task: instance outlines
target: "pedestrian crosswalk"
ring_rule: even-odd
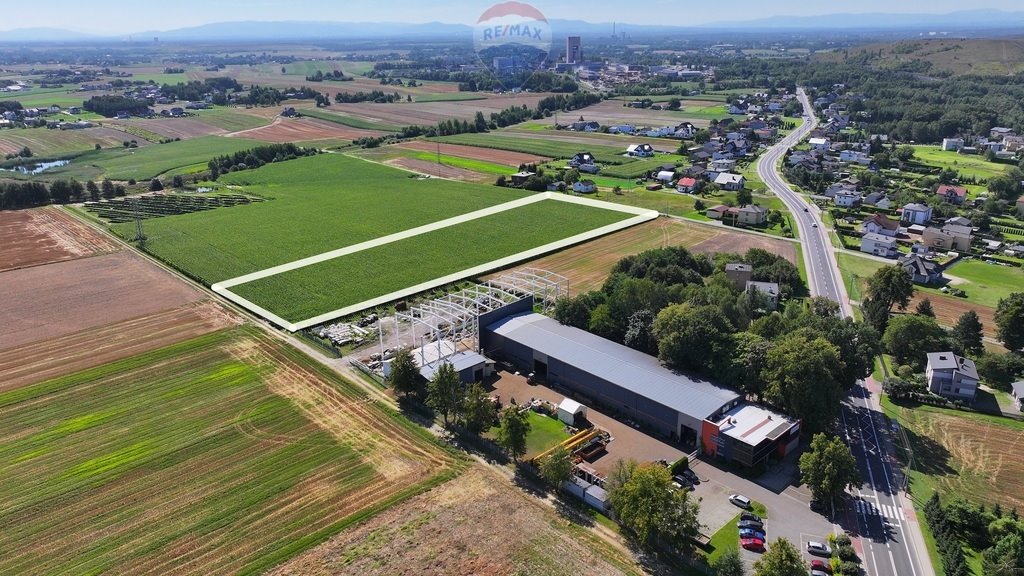
[[[865,516],[882,516],[889,519],[900,521],[906,519],[905,514],[902,508],[885,504],[876,504],[863,500],[857,500],[856,503],[857,512]]]

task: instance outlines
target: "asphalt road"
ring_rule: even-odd
[[[858,537],[865,571],[871,576],[930,576],[934,573],[924,547],[923,539],[909,498],[902,494],[898,472],[892,465],[891,450],[885,419],[867,387],[860,384],[843,407],[843,428],[864,479],[864,486],[857,492],[852,510],[836,519],[842,528]],[[804,90],[798,88],[798,97],[804,108],[806,122],[762,155],[757,168],[758,175],[765,183],[790,209],[801,241],[811,295],[826,297],[838,303],[843,316],[852,316],[852,309],[843,284],[836,257],[817,207],[792,190],[779,173],[778,164],[788,150],[797,144],[819,124]]]

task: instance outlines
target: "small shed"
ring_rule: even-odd
[[[587,416],[587,410],[585,406],[569,398],[564,398],[557,408],[557,416],[560,421],[570,426],[577,426],[577,422],[581,420],[585,420]]]

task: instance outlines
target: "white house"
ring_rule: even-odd
[[[913,203],[903,206],[902,220],[913,225],[926,225],[932,220],[932,208],[928,206],[918,203]]]
[[[591,180],[581,180],[573,183],[573,191],[576,193],[588,194],[596,192],[597,188],[596,183]]]
[[[724,158],[722,159],[713,160],[710,164],[709,169],[719,172],[727,172],[733,170],[736,166],[736,160],[730,158],[728,159]]]
[[[724,190],[731,191],[737,191],[743,189],[745,185],[745,180],[743,176],[738,174],[724,172],[717,175],[715,179],[714,183],[719,186]]]
[[[813,138],[809,139],[809,143],[812,150],[821,151],[827,151],[831,148],[831,143],[828,138]]]
[[[835,194],[833,200],[836,206],[848,208],[854,207],[860,204],[863,197],[859,192],[851,191],[843,191]]]
[[[964,145],[964,140],[961,138],[943,138],[941,149],[944,151],[959,151]]]
[[[864,221],[862,229],[865,234],[876,234],[888,237],[893,237],[897,236],[899,228],[899,222],[891,219],[881,214],[876,213]]]
[[[878,234],[868,233],[863,236],[861,240],[861,252],[872,254],[878,256],[889,258],[895,257],[899,254],[896,239]]]
[[[1019,410],[1020,409],[1024,408],[1024,381],[1020,381],[1012,384],[1011,387],[1012,391],[1012,395]]]
[[[774,310],[778,307],[780,291],[780,287],[777,283],[767,282],[747,281],[745,287],[745,292],[758,292],[766,297],[770,310]]]
[[[697,183],[696,179],[689,177],[685,177],[678,180],[676,188],[678,192],[683,193],[691,193],[695,191]]]
[[[666,185],[672,182],[676,174],[672,171],[662,170],[664,171],[659,171],[654,179]]]
[[[931,392],[945,397],[971,402],[975,400],[979,378],[976,366],[972,360],[958,356],[951,352],[940,352],[927,354],[926,381]]]
[[[871,162],[871,158],[865,153],[860,151],[844,150],[840,154],[840,162],[855,163],[862,165],[869,165]]]
[[[652,146],[648,144],[633,144],[628,147],[626,152],[629,156],[638,157],[650,157],[654,156],[654,151]]]

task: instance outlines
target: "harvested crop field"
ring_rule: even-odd
[[[184,139],[203,136],[223,134],[227,131],[194,118],[158,118],[156,119],[136,119],[129,121],[121,121],[122,125],[135,126],[167,138],[179,138]]]
[[[376,512],[450,478],[459,465],[421,429],[368,399],[364,393],[306,357],[252,327],[215,333],[65,377],[0,393],[0,461],[3,465],[0,490],[3,499],[0,572],[175,574],[227,574],[263,572]]]
[[[577,294],[600,288],[616,263],[622,258],[648,250],[671,246],[683,246],[695,252],[706,253],[715,253],[724,251],[742,253],[753,247],[759,247],[784,256],[792,262],[796,263],[796,249],[788,242],[769,239],[754,235],[716,229],[712,227],[662,217],[656,220],[614,233],[530,262],[523,265],[554,272],[566,276],[569,280],[571,292]]]
[[[12,129],[0,131],[0,154],[16,153],[24,147],[29,147],[36,156],[44,157],[83,152],[95,149],[97,143],[103,148],[120,147],[124,141],[133,139],[133,137],[121,131],[103,127],[94,127],[81,130],[51,130],[43,128],[34,128]],[[140,147],[150,143],[146,140],[134,137]]]
[[[0,212],[0,246],[4,247],[0,253],[0,272],[14,269],[87,256],[117,250],[119,246],[113,240],[85,225],[56,207],[46,207],[38,209]]]
[[[231,137],[240,137],[274,143],[283,143],[333,139],[353,140],[363,137],[377,137],[385,135],[385,132],[354,128],[335,123],[307,118],[286,119],[277,118],[270,125],[227,134]]]
[[[994,317],[995,309],[974,303],[967,299],[916,290],[907,309],[914,310],[920,301],[926,298],[931,301],[937,322],[944,326],[951,327],[955,325],[960,316],[969,310],[974,310],[978,315],[983,325],[983,332],[986,337],[997,338],[997,329]]]
[[[409,158],[398,158],[385,163],[418,173],[435,177],[474,182],[489,179],[481,174],[468,170],[419,159]]]
[[[459,477],[386,512],[352,530],[347,531],[271,571],[271,576],[333,576],[337,575],[356,576],[403,574],[545,575],[607,575],[638,574],[643,573],[626,553],[614,548],[561,517],[552,510],[509,485],[508,481],[481,467],[474,467]]]
[[[11,348],[48,338],[55,338],[84,330],[163,311],[201,300],[204,295],[131,251],[123,251],[109,254],[8,271],[0,273],[0,282],[4,287],[4,306],[0,308],[0,348]]]
[[[0,357],[0,392],[85,370],[196,337],[220,329],[240,324],[242,319],[210,299],[160,312],[85,330],[63,336],[43,339],[36,342],[4,350]]]
[[[517,167],[522,164],[545,162],[550,159],[542,156],[516,152],[443,143],[439,145],[441,154],[490,162],[507,165],[511,167]],[[434,153],[438,152],[438,143],[418,140],[400,143],[396,147],[400,148]]]
[[[509,107],[526,105],[529,109],[534,109],[539,101],[548,95],[543,94],[517,95],[481,95],[487,98],[479,100],[377,104],[379,103],[333,104],[330,110],[352,116],[370,119],[387,124],[399,126],[416,125],[434,125],[443,120],[455,118],[468,120],[473,118],[478,110],[482,112],[486,118]]]

